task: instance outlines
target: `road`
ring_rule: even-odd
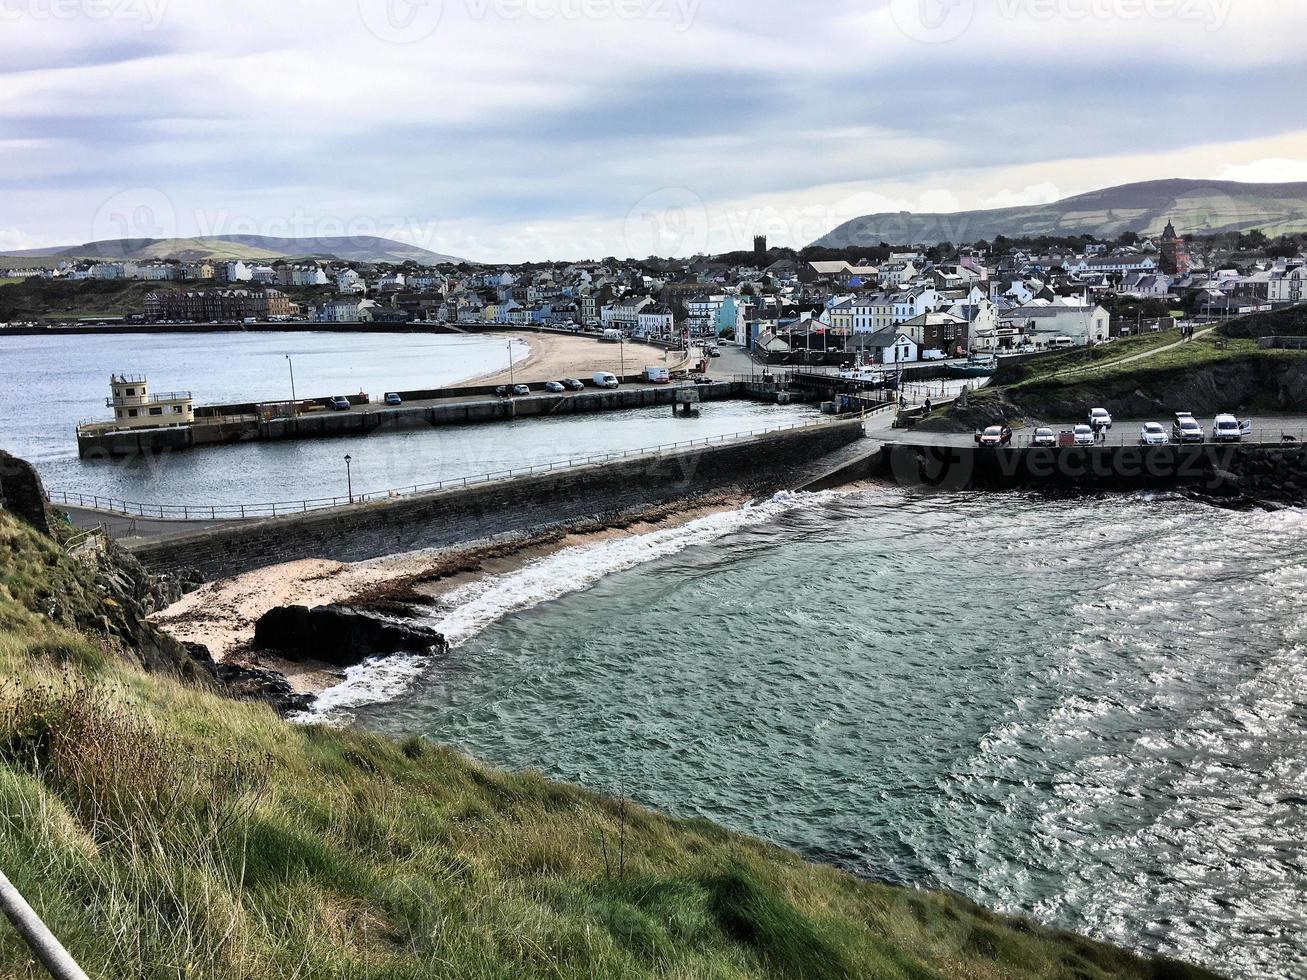
[[[869,437],[882,441],[934,446],[975,446],[974,432],[953,433],[891,428],[893,412],[884,412],[869,419],[864,426]],[[1307,415],[1253,419],[1252,433],[1244,441],[1261,444],[1278,444],[1286,441],[1285,437],[1299,444],[1307,444]],[[1115,420],[1103,446],[1136,446],[1140,444],[1140,433],[1144,423],[1154,421],[1161,423],[1169,434],[1171,421],[1162,417],[1153,419]],[[1029,446],[1035,427],[1025,426],[1013,429],[1013,447]],[[1048,425],[1056,433],[1071,431],[1076,424],[1084,424],[1084,419]],[[1213,421],[1199,419],[1209,437]]]

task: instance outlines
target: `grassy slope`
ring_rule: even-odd
[[[994,915],[954,897],[897,890],[864,882],[706,823],[671,820],[612,801],[529,774],[501,774],[418,739],[398,743],[363,733],[285,724],[266,709],[241,704],[131,667],[94,630],[103,602],[82,567],[0,510],[0,761],[0,865],[94,976],[367,978],[569,976],[616,977],[1195,977],[1207,974],[1174,963],[1143,960],[1109,947]],[[0,977],[41,977],[12,931],[0,928]]]

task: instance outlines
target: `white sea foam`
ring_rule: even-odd
[[[676,554],[693,546],[710,543],[743,528],[767,522],[797,508],[815,506],[837,495],[833,492],[811,493],[782,492],[767,500],[643,534],[617,537],[568,548],[538,559],[511,573],[472,582],[453,590],[443,598],[441,609],[433,614],[433,627],[445,635],[452,647],[462,644],[503,618],[589,588],[608,575]],[[429,665],[429,657],[402,656],[373,660],[349,669],[343,682],[320,695],[309,714],[314,719],[344,717],[352,707],[389,701],[401,696]]]

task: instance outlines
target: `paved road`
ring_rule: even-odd
[[[1194,337],[1189,340],[1182,339],[1170,344],[1151,349],[1147,351],[1112,361],[1105,361],[1068,368],[1053,375],[1054,378],[1064,378],[1087,373],[1091,373],[1152,358],[1164,353],[1175,349],[1209,334],[1216,330],[1216,327],[1209,327],[1195,332]]]
[[[101,526],[105,527],[110,537],[116,540],[131,540],[219,527],[238,522],[218,520],[164,520],[136,517],[130,517],[110,512],[55,503],[54,507],[56,511],[67,514],[73,526],[82,529],[91,529]]]
[[[974,433],[951,433],[931,432],[914,429],[891,429],[892,413],[886,412],[868,420],[865,427],[869,436],[877,440],[922,445],[955,446],[974,446]],[[1286,435],[1298,443],[1307,444],[1307,416],[1275,416],[1253,420],[1252,433],[1245,441],[1264,444],[1284,443]],[[1139,446],[1141,428],[1146,422],[1155,421],[1161,423],[1169,434],[1171,420],[1163,418],[1132,420],[1115,420],[1104,444],[1110,446]],[[1026,426],[1014,429],[1013,445],[1019,447],[1029,445],[1035,427]],[[1083,420],[1049,425],[1056,432],[1070,431],[1075,424],[1083,424]],[[1209,419],[1198,419],[1209,437],[1213,421]]]

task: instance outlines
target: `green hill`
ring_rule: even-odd
[[[739,978],[1195,978],[1210,974],[990,913],[958,897],[877,886],[704,822],[684,822],[533,775],[495,772],[456,752],[413,738],[399,742],[355,731],[287,724],[269,709],[219,697],[186,651],[141,620],[150,589],[139,567],[113,555],[74,560],[57,544],[0,509],[0,793],[0,866],[93,977],[210,978],[650,977]],[[0,928],[0,977],[42,976],[12,930]]]
[[[318,258],[371,263],[400,263],[411,260],[422,264],[459,263],[462,259],[389,239],[372,236],[293,238],[252,235],[224,235],[192,238],[105,240],[78,245],[19,251],[0,257],[0,266],[28,267],[49,260],[66,259],[216,261],[232,260],[251,261]]]
[[[946,241],[959,244],[992,239],[1000,235],[1012,238],[1048,236],[1074,237],[1086,234],[1103,239],[1113,239],[1128,231],[1149,235],[1160,233],[1170,219],[1180,234],[1211,234],[1259,229],[1270,235],[1307,231],[1307,182],[1259,184],[1175,179],[1126,184],[1071,197],[1051,204],[951,213],[882,213],[863,216],[844,223],[813,244],[822,247],[876,246],[883,241],[893,244],[935,244]]]

